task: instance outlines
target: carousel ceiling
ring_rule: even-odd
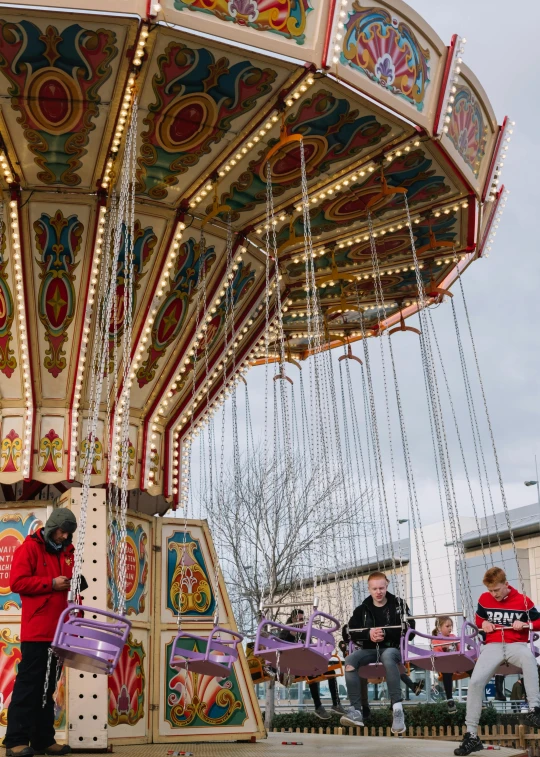
[[[378,333],[367,209],[371,199],[373,228],[390,326],[415,311],[417,292],[410,240],[414,238],[426,291],[434,300],[488,244],[503,191],[497,186],[510,124],[499,127],[480,83],[460,60],[463,40],[455,36],[448,48],[413,10],[399,0],[362,3],[358,0],[168,0],[160,6],[145,0],[70,1],[71,12],[3,4],[0,10],[0,167],[3,201],[0,242],[0,306],[1,482],[8,485],[22,480],[46,483],[81,480],[80,453],[87,443],[88,380],[100,255],[110,198],[120,176],[127,123],[134,98],[138,106],[135,237],[130,456],[130,486],[177,499],[181,442],[193,396],[193,364],[196,368],[195,419],[200,422],[207,406],[201,357],[205,339],[209,358],[210,405],[224,392],[223,375],[261,359],[265,289],[266,156],[283,134],[301,135],[304,147],[315,263],[328,345],[335,346],[361,339],[360,311],[369,337]],[[271,166],[280,263],[284,328],[290,357],[303,360],[308,352],[299,142],[291,142],[271,157]],[[207,311],[196,314],[201,222],[215,203],[230,207],[235,264],[226,266],[226,214],[218,214],[204,226],[208,253]],[[92,480],[95,485],[107,483],[107,434],[104,395]],[[225,350],[225,287],[233,290],[235,330],[233,349]],[[118,313],[110,328],[111,345],[123,329],[123,256],[117,273]],[[392,188],[405,188],[412,219],[409,229],[403,197]],[[382,181],[390,190],[380,197]]]

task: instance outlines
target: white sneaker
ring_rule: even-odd
[[[350,707],[345,715],[340,718],[340,724],[346,726],[350,726],[363,727],[364,725],[362,713],[358,709],[357,711],[354,707]]]
[[[403,708],[401,707],[393,709],[393,720],[391,728],[391,732],[397,734],[402,733],[406,731],[405,721]]]

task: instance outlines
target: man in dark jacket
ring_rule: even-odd
[[[362,701],[361,681],[358,673],[359,667],[380,661],[385,667],[387,685],[393,709],[392,733],[401,733],[405,731],[405,727],[400,680],[401,672],[399,666],[401,662],[400,643],[402,635],[408,626],[415,627],[414,620],[408,619],[409,609],[404,601],[388,592],[388,579],[384,573],[376,572],[369,576],[368,581],[369,596],[355,609],[348,626],[353,641],[363,647],[356,650],[345,659],[345,679],[351,707],[347,715],[341,718],[342,725],[363,726],[363,719],[361,709]]]
[[[21,631],[21,657],[7,716],[8,723],[4,743],[7,757],[31,757],[35,754],[60,755],[70,754],[71,750],[67,745],[61,746],[55,742],[53,697],[56,685],[56,657],[51,654],[51,659],[45,707],[43,700],[50,648],[59,618],[67,605],[74,560],[74,548],[72,544],[72,536],[77,527],[77,522],[72,512],[66,508],[56,508],[42,529],[27,537],[14,553],[10,581],[11,590],[20,595],[22,606]]]

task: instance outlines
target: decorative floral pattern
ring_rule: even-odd
[[[96,437],[94,439],[94,453],[92,465],[91,475],[102,475],[102,469],[101,465],[103,458],[103,445],[101,440]],[[79,471],[82,475],[84,473],[86,464],[86,458],[90,448],[90,435],[82,440],[81,445]]]
[[[181,43],[171,42],[158,60],[159,73],[155,74],[152,81],[155,101],[148,106],[148,114],[144,120],[147,129],[142,135],[142,144],[137,173],[138,184],[137,191],[157,200],[166,199],[170,189],[178,184],[178,177],[194,167],[203,156],[210,153],[213,145],[219,143],[230,129],[233,121],[256,107],[258,99],[270,93],[276,74],[270,68],[260,69],[246,60],[232,64],[224,57],[216,60],[211,51],[203,48],[192,49]]]
[[[184,539],[184,532],[175,532],[167,541],[167,585],[169,589],[167,600],[167,606],[172,613],[177,614],[179,605],[182,615],[201,617],[205,616],[211,617],[214,613],[216,601],[209,581],[207,567],[198,541],[192,538],[187,532]]]
[[[221,726],[241,726],[248,718],[234,669],[228,678],[218,679],[214,677],[201,675],[184,670],[176,671],[167,664],[165,720],[174,728]],[[191,639],[185,639],[180,641],[181,647],[201,651],[206,650],[206,644],[197,642]],[[169,660],[172,641],[165,647],[165,659]]]
[[[76,306],[75,290],[73,285],[75,281],[75,271],[78,266],[76,258],[80,248],[84,227],[75,214],[67,218],[58,209],[53,217],[43,212],[34,225],[36,246],[39,254],[37,262],[41,271],[40,275],[41,283],[38,296],[38,313],[45,330],[45,338],[49,345],[44,362],[45,368],[56,378],[67,366],[63,345],[68,341],[67,330],[74,318]]]
[[[166,296],[157,313],[153,324],[150,344],[147,349],[146,358],[137,372],[138,385],[142,387],[153,379],[161,359],[169,346],[177,337],[183,328],[190,304],[193,299],[202,261],[199,244],[191,237],[181,244],[169,282],[169,289]],[[207,275],[216,259],[215,248],[209,245],[205,253],[205,262]]]
[[[420,112],[424,109],[426,91],[429,84],[429,68],[430,52],[428,48],[423,48],[409,25],[393,16],[387,11],[379,7],[366,8],[361,6],[359,0],[355,0],[352,11],[345,25],[344,43],[340,58],[342,64],[351,66],[364,74],[390,92],[404,99]]]
[[[61,32],[52,24],[43,29],[26,19],[14,24],[0,18],[0,70],[10,83],[11,107],[20,113],[19,121],[27,144],[41,170],[38,174],[38,180],[47,185],[63,184],[73,188],[82,182],[78,172],[82,165],[81,158],[86,155],[89,135],[94,128],[101,101],[99,90],[111,74],[111,62],[118,53],[115,34],[105,29],[93,30],[85,29],[78,24],[67,25]]]
[[[1,472],[11,473],[19,471],[20,467],[19,463],[22,452],[22,440],[15,430],[11,429],[1,442]]]
[[[15,513],[3,514],[0,519],[0,610],[4,611],[19,612],[21,608],[21,604],[19,595],[11,591],[10,582],[11,565],[14,552],[27,536],[35,532],[43,526],[43,522],[32,513]],[[0,691],[4,691],[1,685]]]
[[[454,146],[476,177],[478,177],[485,152],[487,140],[487,128],[480,105],[471,89],[463,85],[459,85],[456,92],[453,110],[450,119],[448,135]]]
[[[146,655],[143,643],[136,641],[130,633],[122,651],[119,662],[112,676],[109,676],[108,683],[109,696],[108,705],[108,724],[113,727],[124,724],[132,726],[139,722],[144,716],[145,686],[144,659]]]
[[[40,441],[40,457],[43,458],[39,470],[43,472],[57,473],[62,471],[62,461],[63,439],[51,428]]]
[[[188,9],[194,11],[200,11],[213,15],[219,19],[227,22],[231,22],[265,32],[272,32],[296,41],[300,45],[305,43],[305,28],[307,15],[312,9],[308,0],[211,0],[210,4],[207,0],[174,0],[174,7],[179,10]]]

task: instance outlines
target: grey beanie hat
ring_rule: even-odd
[[[47,520],[44,529],[44,535],[46,540],[51,540],[52,535],[56,529],[60,528],[70,534],[74,533],[77,527],[77,522],[75,516],[72,511],[66,508],[55,508]]]

